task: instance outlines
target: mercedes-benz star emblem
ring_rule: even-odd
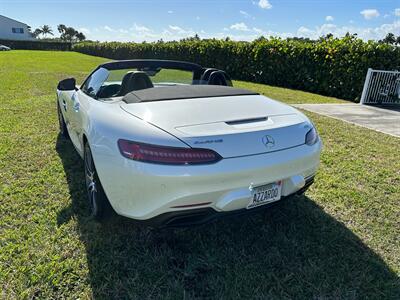
[[[272,136],[269,135],[265,135],[262,139],[262,141],[266,148],[273,148],[275,146],[275,142]]]

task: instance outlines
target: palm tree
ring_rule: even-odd
[[[60,39],[64,41],[71,42],[82,41],[86,39],[86,36],[81,32],[79,32],[72,27],[67,27],[67,26],[63,24],[59,24],[57,27],[58,32],[59,30],[60,35]]]
[[[41,31],[41,32],[46,39],[47,35],[47,34],[54,35],[52,30],[50,26],[46,25],[44,25],[38,29],[42,30]]]
[[[33,33],[32,32],[33,37],[37,38],[37,37],[43,33],[41,29],[40,28],[36,28],[38,29],[35,29]]]

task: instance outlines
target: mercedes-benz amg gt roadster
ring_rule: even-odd
[[[60,81],[57,88],[57,100],[60,131],[62,136],[69,138],[84,162],[87,193],[93,217],[101,221],[113,211],[123,216],[157,226],[177,226],[203,223],[220,216],[245,213],[258,210],[289,196],[303,193],[313,182],[319,163],[322,143],[312,122],[303,114],[294,108],[249,90],[234,88],[227,72],[212,68],[206,68],[194,63],[160,60],[125,60],[105,63],[97,67],[79,87],[73,77]]]

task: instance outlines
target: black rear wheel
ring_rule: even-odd
[[[106,196],[103,188],[98,177],[95,167],[92,154],[88,143],[86,143],[84,149],[84,156],[85,178],[87,194],[89,202],[91,214],[95,219],[99,221],[103,221],[109,218],[112,214],[113,210]]]

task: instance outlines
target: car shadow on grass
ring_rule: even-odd
[[[95,299],[131,298],[136,299],[162,298],[177,299],[208,298],[264,298],[351,299],[369,298],[398,299],[400,294],[399,278],[378,255],[371,250],[352,232],[325,212],[307,196],[290,199],[264,211],[250,216],[234,217],[198,227],[159,231],[140,226],[129,220],[118,217],[104,225],[97,223],[91,219],[85,193],[83,164],[71,143],[59,137],[56,148],[63,163],[72,201],[70,205],[58,213],[58,222],[60,226],[70,221],[73,216],[77,221],[80,238],[85,246],[89,271],[88,278]]]

